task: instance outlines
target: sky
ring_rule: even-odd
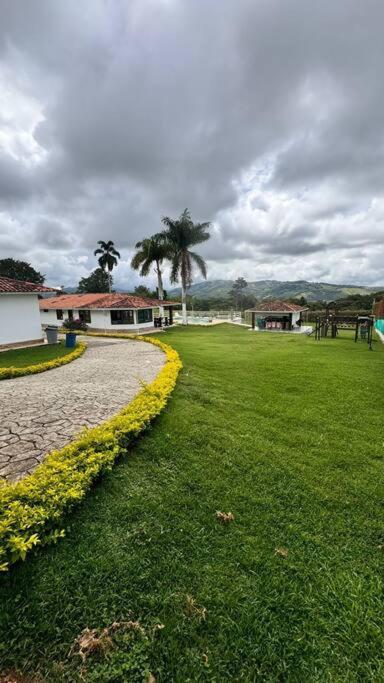
[[[245,277],[249,281],[264,279],[321,281],[349,284],[384,285],[384,42],[382,36],[384,5],[382,0],[182,0],[2,0],[0,4],[0,258],[11,257],[28,261],[46,275],[48,284],[74,286],[98,264],[93,254],[97,240],[112,239],[123,257],[114,273],[116,288],[132,289],[136,284],[155,284],[155,275],[143,280],[129,268],[136,241],[161,230],[161,216],[176,217],[188,206],[194,221],[211,221],[211,240],[197,249],[208,261],[208,279]]]

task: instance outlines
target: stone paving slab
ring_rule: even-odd
[[[1,381],[0,386],[0,477],[9,481],[16,481],[32,471],[52,450],[62,447],[85,427],[92,427],[109,418],[131,401],[141,388],[141,381],[150,382],[155,378],[165,361],[165,355],[158,347],[139,341],[95,338],[85,337],[88,348],[82,356],[71,363],[43,373]]]

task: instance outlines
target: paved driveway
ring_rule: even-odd
[[[91,427],[114,415],[135,396],[141,388],[140,379],[149,382],[155,378],[165,361],[165,354],[158,348],[146,342],[86,337],[88,348],[83,356],[67,365],[39,374],[1,381],[0,386],[0,477],[12,481],[19,479],[32,471],[44,458],[47,453],[66,444],[84,427]]]

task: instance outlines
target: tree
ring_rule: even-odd
[[[0,276],[7,277],[18,280],[28,281],[37,284],[43,284],[45,280],[45,276],[33,268],[29,263],[11,258],[7,258],[5,259],[0,259]]]
[[[195,252],[190,250],[191,247],[206,241],[210,238],[210,234],[208,230],[210,226],[210,222],[198,223],[193,223],[188,209],[185,209],[178,219],[172,219],[166,216],[162,218],[163,224],[168,228],[161,233],[162,238],[168,246],[171,264],[171,270],[170,279],[172,283],[178,282],[180,277],[181,283],[181,289],[182,311],[183,324],[187,324],[187,312],[186,301],[187,289],[192,285],[192,273],[193,263],[197,266],[204,278],[206,279],[207,275],[206,263],[202,257]]]
[[[243,304],[244,296],[245,292],[244,291],[248,286],[247,281],[242,277],[240,277],[235,280],[229,293],[230,296],[234,302],[235,307],[241,309]]]
[[[109,285],[113,285],[113,280],[112,275],[108,275],[105,270],[100,267],[92,271],[88,277],[83,277],[79,282],[77,291],[80,293],[105,293],[109,291]]]
[[[303,295],[299,297],[292,297],[287,299],[288,302],[290,303],[297,304],[295,305],[307,306],[308,303],[306,298]]]
[[[151,298],[153,297],[153,293],[149,290],[149,288],[144,285],[138,285],[140,286],[136,286],[134,290],[134,294],[137,296]]]
[[[106,242],[101,240],[100,239],[97,243],[101,246],[94,251],[94,256],[100,254],[98,261],[99,265],[104,271],[108,273],[108,291],[111,292],[111,274],[113,269],[118,263],[118,259],[120,259],[120,254],[115,248],[113,241],[110,240]]]
[[[168,258],[170,252],[168,244],[157,234],[149,238],[146,238],[136,244],[135,247],[137,251],[133,257],[131,263],[132,268],[139,271],[142,277],[148,276],[153,264],[155,265],[154,271],[157,275],[158,285],[158,298],[162,301],[164,298],[164,292],[161,267],[164,259]],[[164,316],[164,309],[160,305],[160,315]]]

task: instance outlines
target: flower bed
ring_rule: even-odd
[[[11,367],[0,367],[0,380],[3,380],[43,372],[71,362],[83,354],[87,347],[84,342],[79,342],[73,351],[65,355],[46,361],[27,366],[17,367],[9,366]]]
[[[0,569],[5,570],[19,559],[24,559],[28,551],[34,547],[56,541],[64,535],[64,530],[58,528],[62,515],[70,509],[83,498],[95,479],[104,471],[109,470],[118,456],[126,451],[132,442],[163,409],[175,385],[178,374],[182,366],[179,356],[175,350],[158,340],[136,336],[132,338],[154,344],[165,352],[167,361],[155,380],[143,388],[132,402],[116,415],[99,426],[83,432],[77,440],[58,451],[53,451],[33,473],[15,484],[0,483]],[[112,336],[126,338],[133,336],[121,333]],[[93,333],[92,336],[104,336]]]

